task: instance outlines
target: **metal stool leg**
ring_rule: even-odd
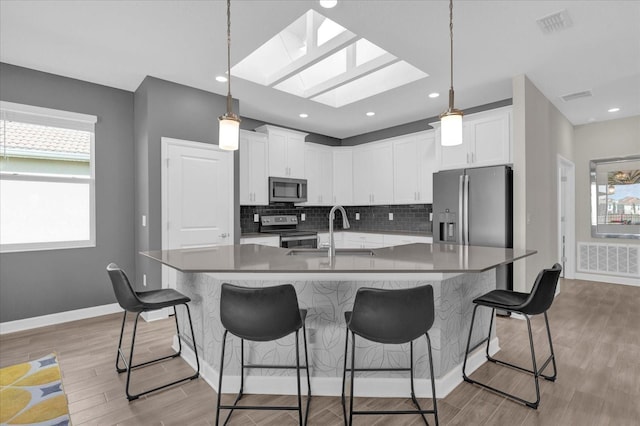
[[[417,400],[415,396],[414,378],[414,374],[413,367],[414,363],[413,361],[414,359],[413,342],[410,342],[410,380],[411,394],[411,398],[414,404],[420,412],[420,414],[424,421],[427,426],[428,422],[424,414],[422,409]]]
[[[550,358],[552,362],[553,368],[553,376],[548,376],[541,373],[539,374],[547,380],[554,382],[557,377],[557,369],[554,350],[553,347],[550,329],[549,323],[546,310],[544,314],[548,339],[550,350]],[[544,371],[550,360],[547,360],[540,370],[540,372]]]
[[[226,340],[228,331],[226,329],[223,334],[222,343],[220,364],[220,368],[218,385],[216,415],[215,425],[218,426],[219,424],[220,407],[221,403],[222,386],[222,382],[224,361],[224,357],[226,344]]]
[[[347,327],[345,335],[344,365],[343,372],[342,388],[341,399],[343,411],[343,417],[346,426],[347,424],[346,404],[345,397],[345,389],[346,379],[347,363],[348,347],[349,331]]]
[[[126,309],[124,312],[118,346],[116,357],[116,370],[119,374],[126,371],[126,360],[122,351],[121,348],[123,337],[126,320],[127,314]],[[120,368],[118,363],[122,360],[125,364],[125,368]]]
[[[308,389],[307,400],[307,404],[305,414],[305,424],[307,424],[311,398],[312,397],[310,377],[310,366],[309,362],[307,345],[306,324],[303,324],[303,339],[304,349],[305,361],[307,380]]]
[[[433,410],[434,411],[435,421],[436,426],[439,426],[438,412],[437,407],[437,400],[436,395],[435,380],[433,364],[432,351],[430,338],[427,332],[425,335],[427,340],[428,348],[428,352],[430,368],[430,376],[432,388]]]
[[[355,348],[356,350],[355,341],[355,334],[351,332],[352,342],[351,365],[351,370],[350,368],[351,376],[350,402],[349,413],[349,419],[348,424],[352,426],[353,410],[354,384],[355,370]]]
[[[135,319],[132,337],[129,360],[127,366],[127,374],[126,385],[125,389],[126,395],[129,401],[139,398],[140,394],[136,395],[132,395],[129,393],[130,377],[133,364],[133,359],[135,339],[136,335],[138,320],[140,316],[138,312]]]
[[[299,418],[299,424],[302,426],[303,424],[302,405],[301,392],[300,369],[300,365],[299,342],[299,331],[296,331],[295,334],[296,359],[296,369],[297,391],[298,410]]]

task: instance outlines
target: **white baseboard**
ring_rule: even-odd
[[[114,313],[123,312],[122,308],[116,303],[104,305],[56,313],[47,315],[0,323],[0,335],[21,331],[73,321],[100,316]]]
[[[158,310],[145,312],[141,313],[141,317],[147,322],[150,322],[168,318],[170,310],[169,308],[164,308]]]
[[[575,277],[576,280],[583,280],[601,282],[626,285],[633,286],[640,286],[640,279],[631,277],[625,277],[606,275],[596,274],[582,273],[576,272]]]
[[[361,397],[407,397],[409,390],[407,378],[369,378],[362,377],[355,380],[354,395]],[[246,376],[244,384],[245,393],[251,394],[295,395],[297,387],[295,376]],[[317,396],[341,396],[342,377],[311,377],[312,395]],[[438,398],[445,398],[462,380],[462,363],[453,369],[443,377],[436,379],[436,393]],[[486,362],[485,346],[483,345],[468,357],[466,374],[470,374]],[[219,373],[201,359],[200,364],[201,377],[217,392],[218,387]],[[431,383],[429,379],[415,379],[416,396],[422,398],[431,398]],[[225,375],[223,381],[223,393],[235,393],[239,390],[240,376]],[[194,353],[188,345],[182,344],[182,357],[194,370],[196,366]],[[494,355],[500,350],[497,336],[490,341],[490,354]],[[302,394],[306,395],[306,379],[303,374],[301,378]],[[177,350],[177,336],[174,336],[173,348]]]

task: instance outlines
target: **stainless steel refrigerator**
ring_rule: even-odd
[[[511,168],[507,166],[486,167],[443,171],[433,174],[433,235],[434,243],[440,242],[454,244],[513,248],[513,217],[512,186],[513,176]],[[497,288],[513,290],[512,264],[497,268]]]

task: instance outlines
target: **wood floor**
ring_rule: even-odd
[[[549,314],[558,365],[558,380],[554,383],[541,380],[542,401],[539,410],[533,410],[470,384],[462,383],[444,399],[438,401],[441,425],[640,425],[640,288],[583,281],[563,280],[561,293],[554,302]],[[129,403],[124,395],[125,375],[118,375],[114,370],[115,353],[121,318],[120,314],[101,317],[0,336],[0,366],[32,360],[52,352],[58,354],[73,425],[205,425],[214,424],[216,393],[201,379],[155,393]],[[526,322],[516,319],[498,319],[497,326],[502,349],[496,357],[525,364],[529,358]],[[486,362],[472,377],[489,380],[493,384],[532,399],[534,393],[532,377]],[[141,324],[136,348],[140,349],[139,360],[169,351],[173,326],[171,320]],[[132,377],[137,389],[189,373],[191,369],[180,358],[136,371]],[[309,425],[339,425],[343,423],[341,406],[337,397],[313,397]],[[298,424],[294,412],[259,412],[235,413],[230,424],[243,425],[277,425]],[[359,416],[354,423],[360,425],[423,425],[418,415],[398,416]],[[356,398],[356,406],[379,409],[396,409],[410,404],[404,399]],[[535,317],[533,321],[538,360],[543,360],[548,354],[543,317]],[[295,397],[250,395],[246,403],[261,404],[293,404]],[[225,395],[222,402],[231,402],[231,395]],[[430,407],[430,400],[423,400],[423,407]]]

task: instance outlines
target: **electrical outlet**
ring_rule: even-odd
[[[429,221],[431,221],[432,223],[433,219],[433,214],[431,211],[429,214]]]
[[[393,221],[393,214],[391,211],[388,216],[389,217],[389,221]]]
[[[142,215],[142,227],[146,227],[146,215]]]
[[[305,221],[306,219],[306,215],[307,214],[303,213],[301,215],[301,221]]]
[[[143,286],[146,287],[147,285],[147,278],[146,274],[143,274]]]
[[[253,219],[253,220],[255,223],[259,222],[259,214],[254,214]]]
[[[357,212],[355,214],[355,220],[360,220],[360,214],[361,213]]]

